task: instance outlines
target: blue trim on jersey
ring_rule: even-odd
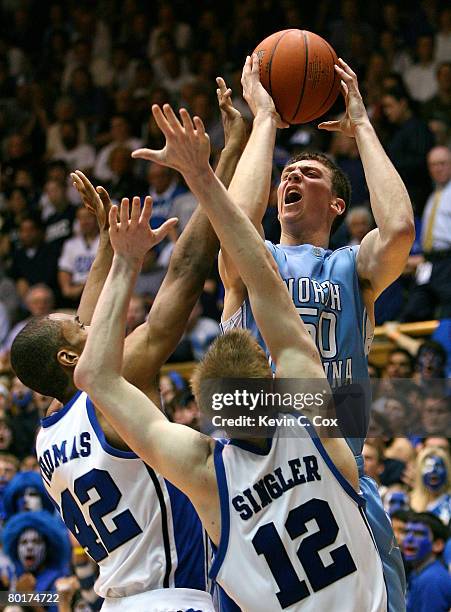
[[[127,459],[139,459],[138,455],[131,451],[125,451],[115,448],[108,443],[105,437],[105,435],[97,419],[95,412],[95,406],[89,397],[87,397],[86,405],[88,418],[104,451],[109,454],[118,458]]]
[[[221,529],[220,540],[209,574],[210,579],[215,579],[224,560],[227,551],[229,539],[230,527],[229,496],[225,469],[222,454],[225,447],[222,443],[217,441],[215,445],[214,454],[214,462],[220,500],[221,520]]]
[[[312,428],[306,428],[306,430],[309,434],[311,439],[332,473],[338,482],[349,496],[360,506],[364,507],[366,503],[364,498],[356,492],[356,491],[336,467],[326,450],[318,436],[309,430]]]
[[[174,575],[174,587],[195,589],[207,591],[206,579],[205,557],[203,529],[199,519],[192,505],[187,496],[165,479],[166,487],[169,495],[172,517],[173,531],[178,563]]]
[[[231,439],[229,442],[230,445],[236,446],[243,450],[256,454],[266,456],[270,453],[272,446],[272,438],[267,438],[265,441],[267,445],[266,449],[260,447],[247,440],[235,439]]]
[[[51,426],[60,420],[70,409],[75,402],[83,392],[79,390],[69,401],[68,403],[64,405],[61,409],[55,412],[48,416],[41,419],[41,425],[43,428],[47,428]]]

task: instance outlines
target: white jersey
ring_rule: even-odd
[[[186,496],[155,472],[133,453],[119,450],[109,445],[97,420],[94,406],[85,393],[78,392],[62,409],[43,419],[36,443],[38,459],[44,484],[67,526],[87,552],[99,565],[100,572],[95,591],[104,598],[122,598],[162,588],[177,588],[206,590],[206,557],[202,527],[193,507]]]
[[[297,417],[287,414],[284,425],[278,428],[266,452],[242,441],[233,440],[227,444],[217,441],[215,451],[215,465],[221,505],[221,537],[210,574],[244,612],[296,612],[382,612],[388,608],[381,561],[365,516],[363,499],[336,468],[319,439],[308,435],[305,428],[297,423]],[[237,609],[222,597],[221,610]]]

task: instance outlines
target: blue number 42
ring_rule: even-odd
[[[79,507],[69,489],[65,489],[61,496],[61,512],[65,524],[74,535],[80,544],[95,561],[99,562],[120,546],[140,534],[142,530],[128,509],[121,512],[111,519],[115,526],[113,530],[109,530],[102,518],[117,508],[122,495],[109,473],[105,470],[93,469],[74,481],[74,494],[82,505],[90,501],[89,491],[95,490],[100,498],[90,505],[88,511],[93,525],[87,523]]]

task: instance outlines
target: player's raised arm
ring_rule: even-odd
[[[346,104],[346,113],[340,120],[320,123],[318,127],[331,131],[341,131],[347,136],[355,138],[363,164],[366,180],[370,194],[370,203],[377,227],[364,237],[361,243],[357,259],[357,269],[360,280],[369,281],[373,301],[377,298],[383,290],[397,278],[404,269],[415,235],[412,206],[404,183],[385,152],[368,117],[359,89],[356,73],[340,58],[336,70],[342,80],[342,89]]]
[[[123,347],[126,313],[133,286],[142,264],[145,253],[164,238],[176,220],[170,219],[154,232],[150,229],[151,198],[147,197],[141,212],[139,198],[134,198],[129,219],[129,203],[127,199],[122,200],[119,222],[117,218],[117,207],[113,206],[110,213],[110,239],[115,253],[110,271],[97,304],[85,347],[74,372],[74,383],[86,392],[119,434],[131,448],[165,477],[188,493],[192,493],[191,484],[206,480],[197,474],[204,469],[210,452],[210,443],[209,439],[186,427],[170,423],[150,399],[122,376]],[[191,470],[186,470],[186,464],[192,466]]]
[[[126,338],[125,345],[123,375],[131,382],[147,394],[152,395],[155,391],[155,378],[159,370],[175,349],[185,329],[187,320],[200,294],[219,248],[218,240],[203,209],[198,207],[177,241],[172,255],[167,273],[153,305],[147,321]],[[215,173],[224,185],[228,186],[243,149],[246,135],[244,123],[240,113],[233,106],[231,99],[231,91],[222,79],[218,84],[217,94],[224,128],[225,142]],[[147,148],[133,152],[133,158],[149,159]]]
[[[251,134],[239,162],[229,188],[229,193],[232,199],[250,219],[263,237],[263,231],[261,223],[268,204],[271,184],[272,166],[277,127],[288,127],[282,121],[276,110],[272,99],[260,82],[258,58],[254,53],[252,57],[248,56],[244,65],[242,75],[243,96],[248,104],[254,116]],[[220,272],[226,291],[223,317],[227,318],[233,314],[240,305],[245,295],[245,289],[232,259],[222,247],[220,257]]]
[[[324,377],[324,372],[314,343],[299,317],[282,281],[272,258],[255,228],[242,211],[234,204],[223,186],[214,174],[209,162],[210,145],[201,120],[196,116],[193,121],[185,109],[180,110],[181,123],[169,105],[165,105],[162,110],[155,104],[152,110],[157,123],[167,139],[164,149],[150,152],[153,160],[176,169],[182,173],[188,185],[206,211],[219,239],[233,258],[236,266],[248,289],[255,318],[273,358],[279,367],[286,368],[285,376]],[[281,355],[291,349],[302,353],[302,365],[293,358],[280,363]],[[279,324],[283,316],[284,326]]]
[[[82,323],[89,325],[99,296],[111,265],[113,254],[109,239],[108,230],[109,226],[108,219],[111,203],[108,192],[102,187],[95,188],[85,175],[78,170],[70,174],[73,182],[81,197],[84,206],[96,216],[99,227],[99,246],[80,299],[77,314]]]

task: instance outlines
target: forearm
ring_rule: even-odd
[[[75,371],[75,383],[86,390],[90,388],[92,384],[98,385],[102,380],[105,384],[110,379],[114,379],[121,375],[125,332],[126,314],[130,297],[142,262],[138,260],[128,260],[118,254],[114,256],[111,268],[96,306],[92,320],[91,327],[84,350]]]
[[[257,114],[254,120],[251,135],[237,165],[235,173],[229,187],[229,193],[231,197],[256,226],[260,224],[268,204],[271,182],[273,154],[277,129],[275,118],[269,114]]]
[[[373,128],[368,121],[356,127],[355,136],[361,159],[363,164],[366,180],[370,195],[371,208],[382,240],[387,239],[404,231],[411,232],[414,226],[413,217],[413,211],[407,190],[401,178],[386,154]]]
[[[186,177],[193,192],[207,212],[216,234],[231,256],[236,267],[248,290],[256,321],[274,360],[286,346],[293,346],[309,352],[310,356],[318,356],[314,344],[295,308],[271,256],[256,229],[241,210],[236,206],[210,169],[209,171],[192,178]],[[276,327],[277,313],[284,317],[284,325]],[[274,308],[269,306],[272,299]]]
[[[99,246],[95,259],[91,267],[80,301],[77,313],[81,321],[85,324],[90,324],[92,319],[97,302],[101,292],[110,269],[113,257],[113,251],[108,237],[108,233],[104,231],[101,235]]]
[[[221,153],[215,172],[216,175],[226,188],[228,188],[234,176],[242,151],[242,147],[238,144],[230,143],[225,146]]]

